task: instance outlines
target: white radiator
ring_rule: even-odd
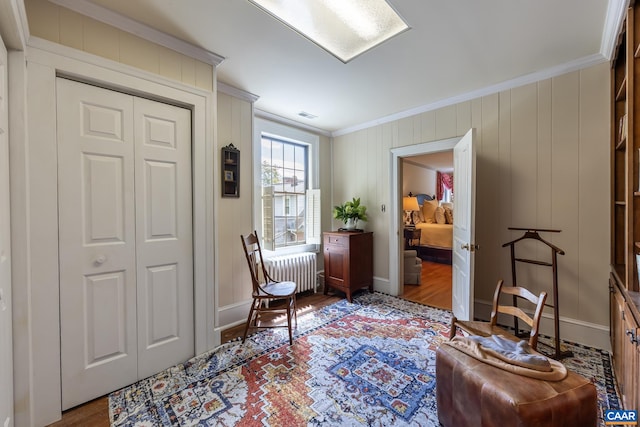
[[[295,281],[298,287],[298,292],[302,292],[310,290],[317,291],[316,253],[308,252],[295,254],[275,257],[264,260],[270,276],[277,281]]]

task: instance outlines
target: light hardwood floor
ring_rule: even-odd
[[[451,265],[423,261],[422,266],[421,285],[404,285],[404,292],[400,297],[405,299],[440,308],[451,309]],[[109,427],[108,397],[104,396],[64,412],[61,421],[49,425],[54,427],[73,426]],[[304,313],[318,310],[343,298],[344,294],[329,292],[328,296],[320,292],[315,294],[301,295],[298,299],[298,313]],[[239,325],[223,331],[221,337],[223,343],[242,336],[244,331],[244,325]],[[282,316],[279,316],[270,323],[279,323],[283,322]]]

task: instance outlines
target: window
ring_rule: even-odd
[[[263,134],[261,138],[261,177],[263,192],[263,206],[270,202],[269,210],[273,217],[265,220],[270,223],[273,232],[273,241],[275,249],[287,246],[306,244],[306,203],[308,150],[308,146],[299,143],[287,141]],[[265,215],[263,211],[263,223]],[[264,227],[265,232],[268,227]],[[267,240],[267,236],[263,237]]]
[[[314,183],[318,183],[317,166],[319,136],[256,117],[254,155],[254,200],[256,229],[262,237],[264,252],[273,251],[281,253],[315,250],[320,242],[320,212],[319,207],[320,197],[319,190],[313,190]]]

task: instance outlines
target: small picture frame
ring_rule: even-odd
[[[234,180],[233,171],[227,170],[224,173],[224,180],[227,181],[232,181]]]

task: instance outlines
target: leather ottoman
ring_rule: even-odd
[[[567,377],[560,381],[546,381],[515,374],[482,362],[448,345],[441,345],[436,352],[436,391],[438,415],[441,424],[445,427],[485,427],[536,426],[581,427],[596,426],[598,421],[597,396],[595,386],[582,376],[569,371]]]

